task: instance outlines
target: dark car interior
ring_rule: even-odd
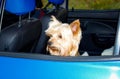
[[[80,45],[80,50],[84,52],[84,51],[88,50],[86,51],[90,54],[88,55],[101,55],[101,53],[104,49],[111,48],[109,47],[114,46],[115,37],[116,33],[116,29],[117,25],[119,12],[117,11],[106,11],[108,10],[104,11],[83,11],[85,10],[81,11],[76,11],[72,10],[74,11],[70,11],[68,17],[71,18],[67,21],[70,21],[79,17],[79,18],[81,22],[81,27],[83,32],[83,36],[82,41]],[[74,12],[74,16],[73,14]],[[112,15],[114,16],[111,16]]]
[[[75,9],[69,10],[65,7],[61,7],[62,3],[59,3],[49,2],[53,0],[49,0],[48,3],[43,9],[39,10],[35,10],[35,7],[33,6],[34,9],[33,9],[24,14],[22,14],[22,18],[20,21],[19,17],[20,16],[13,13],[12,13],[7,9],[5,8],[3,17],[2,22],[2,27],[0,35],[0,51],[9,52],[20,52],[38,54],[45,54],[49,55],[49,54],[46,50],[46,48],[47,42],[49,38],[46,36],[44,31],[48,28],[48,24],[50,20],[51,15],[53,15],[59,20],[65,23],[69,23],[76,19],[79,19],[81,23],[82,33],[82,40],[80,44],[79,49],[80,54],[83,54],[85,51],[88,52],[89,56],[101,56],[101,54],[103,51],[104,50],[114,46],[115,42],[116,33],[117,29],[118,19],[120,10],[73,10]],[[49,5],[53,5],[54,7],[53,9],[49,11],[47,8]],[[39,17],[43,10],[44,14],[40,19]],[[29,12],[31,12],[30,18],[29,16]],[[42,5],[42,2],[41,5],[38,5],[38,7]],[[36,15],[37,11],[38,13],[36,17]],[[2,10],[2,6],[1,8],[0,10]],[[19,28],[19,24],[20,22],[20,26]],[[2,1],[4,0],[0,0]]]

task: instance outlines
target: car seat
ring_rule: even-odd
[[[21,22],[20,22],[18,22],[6,27],[7,28],[2,29],[1,33],[0,34],[0,51],[18,52],[28,52],[30,51],[32,46],[36,41],[39,37],[41,32],[41,24],[40,20],[34,18],[31,18],[27,19],[21,20]],[[22,16],[22,15],[32,11],[35,9],[35,0],[27,0],[29,1],[25,0],[6,0],[6,4],[5,9],[9,12],[17,15]],[[19,24],[19,23],[20,23],[20,27]]]

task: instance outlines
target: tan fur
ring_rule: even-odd
[[[51,21],[49,23],[49,28],[45,31],[47,36],[48,36],[51,38],[48,40],[47,51],[49,51],[51,55],[64,56],[75,56],[79,55],[78,50],[78,46],[79,48],[80,41],[82,37],[82,33],[81,31],[80,24],[79,20],[76,20],[71,23],[72,24],[63,23],[59,21],[53,16],[52,15]]]

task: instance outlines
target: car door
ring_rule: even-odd
[[[76,2],[71,1],[73,0],[70,0],[68,3],[68,21],[69,23],[76,19],[79,19],[81,23],[82,33],[82,40],[80,44],[79,50],[81,53],[81,54],[86,51],[88,52],[91,57],[91,55],[93,56],[98,55],[102,55],[100,54],[104,51],[103,50],[113,47],[111,46],[114,46],[115,39],[117,26],[118,22],[118,18],[120,10],[116,8],[117,9],[96,9],[95,6],[93,10],[93,8],[88,8],[84,9],[82,9],[86,7],[73,6],[72,9],[71,7],[73,4],[74,6],[74,3],[77,5],[81,5],[82,6],[81,2],[82,3],[83,1],[82,0],[80,1],[76,0]],[[86,5],[88,5],[87,2],[86,0]],[[96,2],[90,1],[94,3]],[[100,2],[99,0],[98,2]],[[73,3],[70,3],[71,2]]]

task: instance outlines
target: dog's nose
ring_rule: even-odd
[[[46,44],[51,45],[52,45],[52,42],[49,42]]]

